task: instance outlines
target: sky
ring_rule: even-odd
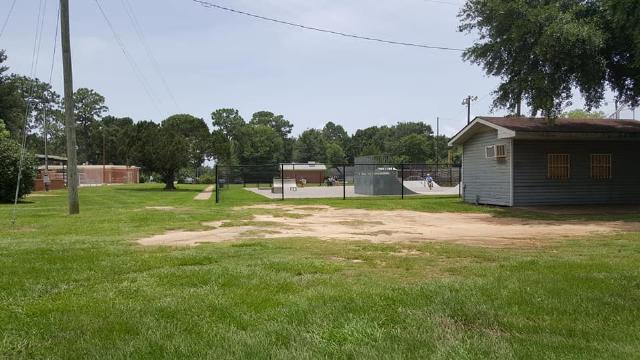
[[[110,115],[157,121],[177,113],[189,113],[205,119],[210,124],[210,113],[219,108],[236,108],[247,121],[254,112],[265,110],[283,115],[294,124],[294,135],[310,128],[321,128],[328,120],[341,124],[351,133],[361,128],[411,121],[424,121],[436,128],[436,118],[440,117],[440,133],[451,136],[466,124],[466,109],[462,104],[463,98],[470,94],[480,98],[472,105],[472,116],[491,115],[491,93],[498,84],[498,79],[486,76],[480,67],[463,61],[461,53],[392,45],[353,39],[286,26],[214,9],[205,8],[190,0],[98,0],[117,35],[109,27],[94,0],[70,0],[74,88],[89,87],[106,96]],[[315,27],[391,40],[465,49],[476,40],[475,35],[457,32],[458,12],[463,0],[209,0],[216,4],[265,16]],[[7,51],[10,72],[30,75],[40,0],[18,0],[0,40],[0,48]],[[62,70],[59,46],[55,58],[53,53],[58,6],[58,0],[45,0],[42,39],[35,76],[46,81],[54,58],[52,85],[62,95]],[[13,0],[0,0],[0,22],[4,22]],[[601,108],[607,114],[613,112],[613,100]],[[574,100],[575,108],[581,104],[579,96]],[[493,115],[504,115],[504,111],[496,110]]]

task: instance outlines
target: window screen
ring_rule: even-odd
[[[611,179],[612,175],[611,166],[611,154],[591,154],[591,179]]]
[[[568,154],[548,154],[548,169],[547,178],[551,179],[564,180],[569,179],[570,175],[570,158]]]

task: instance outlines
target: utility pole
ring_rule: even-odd
[[[77,170],[76,136],[74,112],[73,85],[70,36],[69,13],[69,0],[60,0],[60,13],[62,53],[63,61],[64,83],[65,130],[67,153],[67,171],[69,215],[79,214],[79,197],[78,192],[79,182]]]
[[[102,163],[103,167],[102,171],[103,171],[102,177],[102,181],[103,185],[107,183],[106,180],[106,138],[105,129],[106,129],[103,125],[102,130]]]
[[[466,105],[467,107],[467,121],[468,125],[470,123],[471,115],[471,103],[478,100],[478,97],[469,95],[469,96],[464,99],[462,103],[462,105]]]
[[[615,119],[618,120],[619,118],[619,112],[618,107],[619,109],[619,103],[617,99],[615,101]]]
[[[439,140],[439,117],[437,117],[436,130],[435,147],[436,157],[435,155],[436,165],[436,171],[434,175],[435,180],[436,182],[438,181],[439,169],[439,148],[438,144]]]

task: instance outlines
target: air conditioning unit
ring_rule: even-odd
[[[507,157],[506,149],[506,145],[504,144],[497,144],[499,145],[494,145],[488,146],[485,148],[486,158],[503,159]]]

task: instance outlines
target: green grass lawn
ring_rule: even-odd
[[[530,358],[535,359],[566,358],[638,358],[640,345],[640,234],[632,233],[553,242],[537,249],[493,249],[445,244],[379,244],[298,239],[271,240],[249,239],[234,243],[206,244],[191,248],[141,247],[133,240],[172,229],[202,229],[201,222],[224,219],[250,220],[253,210],[231,211],[232,207],[270,201],[236,187],[222,192],[223,202],[191,200],[205,186],[181,184],[179,192],[162,192],[159,185],[81,189],[81,215],[72,217],[66,215],[66,192],[53,192],[54,197],[31,197],[18,206],[16,227],[9,225],[13,206],[0,204],[0,358],[319,358]],[[497,216],[550,217],[536,213],[471,206],[450,198],[317,200],[286,201],[293,204],[313,204],[376,209],[408,209],[422,211],[490,212]],[[414,251],[416,256],[396,256],[402,250]],[[169,211],[146,209],[159,206],[174,207]],[[638,220],[638,216],[625,216],[624,220]]]

